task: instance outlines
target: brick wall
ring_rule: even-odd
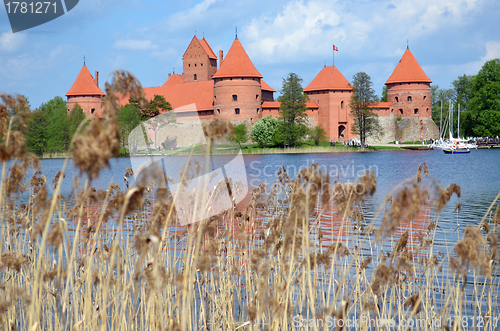
[[[390,112],[402,117],[412,117],[416,118],[425,117],[431,117],[431,102],[430,83],[399,83],[395,84],[387,84],[387,101],[396,103],[390,107]]]
[[[88,95],[84,96],[67,96],[67,108],[69,113],[72,110],[75,104],[78,103],[86,115],[90,115],[100,110],[103,104],[102,100],[100,96],[91,96]]]
[[[184,83],[187,83],[197,81],[209,81],[217,69],[217,59],[210,59],[202,47],[198,40],[194,39],[188,47],[183,57],[183,74],[182,74]]]
[[[327,133],[327,139],[337,141],[345,139],[350,139],[355,137],[351,133],[352,119],[349,115],[350,111],[348,105],[350,101],[351,91],[312,91],[307,93],[311,102],[316,102],[319,108],[317,116],[319,125],[324,128]],[[339,128],[343,127],[343,137],[339,136]]]
[[[214,119],[238,121],[247,119],[254,121],[262,117],[261,98],[261,87],[259,78],[243,77],[245,78],[219,78],[215,80],[214,87]],[[236,114],[236,109],[239,109],[239,114]],[[233,99],[236,95],[236,100]]]

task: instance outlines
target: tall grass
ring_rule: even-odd
[[[7,330],[125,330],[306,330],[329,329],[349,323],[361,323],[351,329],[404,329],[403,320],[419,324],[413,329],[473,329],[480,323],[487,331],[499,328],[498,225],[500,210],[496,199],[477,227],[468,227],[458,242],[449,244],[444,254],[433,245],[440,226],[440,214],[452,195],[462,194],[458,184],[445,188],[429,177],[424,163],[414,178],[400,184],[386,200],[373,220],[364,218],[363,202],[376,191],[376,177],[369,172],[356,183],[333,183],[316,165],[301,170],[296,178],[289,178],[284,168],[279,171],[278,181],[271,187],[261,186],[253,190],[249,203],[198,223],[185,226],[190,220],[178,218],[170,193],[163,189],[135,186],[123,191],[113,182],[106,190],[96,190],[86,181],[67,197],[60,194],[66,166],[52,179],[53,195],[47,193],[48,179],[37,170],[26,186],[24,179],[29,168],[40,166],[37,158],[25,152],[23,135],[25,100],[4,95],[0,111],[0,159],[3,163],[0,187],[1,244],[0,265],[0,328]],[[119,142],[116,123],[117,100],[112,96],[131,91],[141,97],[140,85],[126,73],[118,73],[107,87],[106,109],[102,122],[92,122],[73,140],[75,165],[91,179],[95,178],[118,148]],[[218,129],[205,131],[210,136],[222,132]],[[28,192],[28,201],[20,199],[22,192]],[[132,173],[129,169],[124,178],[127,183]]]

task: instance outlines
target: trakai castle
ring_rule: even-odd
[[[163,95],[176,111],[178,121],[198,118],[202,120],[211,120],[215,119],[228,120],[238,123],[245,122],[249,127],[264,116],[279,116],[280,103],[273,100],[275,90],[267,84],[248,56],[240,41],[236,38],[225,57],[222,50],[216,55],[205,38],[201,39],[194,36],[183,56],[183,75],[171,74],[162,86],[144,88],[147,98],[152,100],[155,94]],[[439,136],[438,128],[431,118],[431,82],[409,49],[406,50],[394,71],[387,81],[387,102],[379,102],[375,109],[384,132],[376,141],[385,142],[394,141],[394,139],[406,141],[435,138]],[[326,129],[328,140],[339,141],[357,138],[351,132],[352,118],[349,114],[349,105],[352,89],[349,82],[335,66],[325,66],[303,90],[309,97],[307,115],[311,126],[317,124]],[[98,117],[103,104],[104,93],[99,87],[97,70],[93,78],[85,64],[66,95],[68,111],[78,102],[86,114],[91,114]],[[195,107],[183,107],[195,103]]]

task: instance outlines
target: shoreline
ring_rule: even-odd
[[[343,146],[329,147],[317,146],[309,147],[287,148],[271,148],[253,149],[249,150],[244,148],[240,149],[243,155],[262,155],[267,154],[271,155],[286,154],[309,154],[360,153],[366,153],[388,151],[405,151],[428,150],[427,146],[418,146],[418,148],[413,145],[403,146],[405,145],[396,146],[389,144],[372,144],[368,149]],[[191,154],[188,152],[181,151],[173,154],[157,152],[158,153],[142,154],[133,155],[135,157],[162,156],[185,156]],[[40,159],[58,159],[73,158],[73,155],[59,154],[37,156]],[[234,153],[218,153],[216,152],[211,155],[238,155]],[[127,157],[131,157],[132,155],[120,155],[115,158]],[[192,155],[202,155],[197,152]]]

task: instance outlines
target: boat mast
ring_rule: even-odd
[[[442,123],[442,110],[443,100],[441,100],[440,115],[440,137],[442,141],[443,138]]]

